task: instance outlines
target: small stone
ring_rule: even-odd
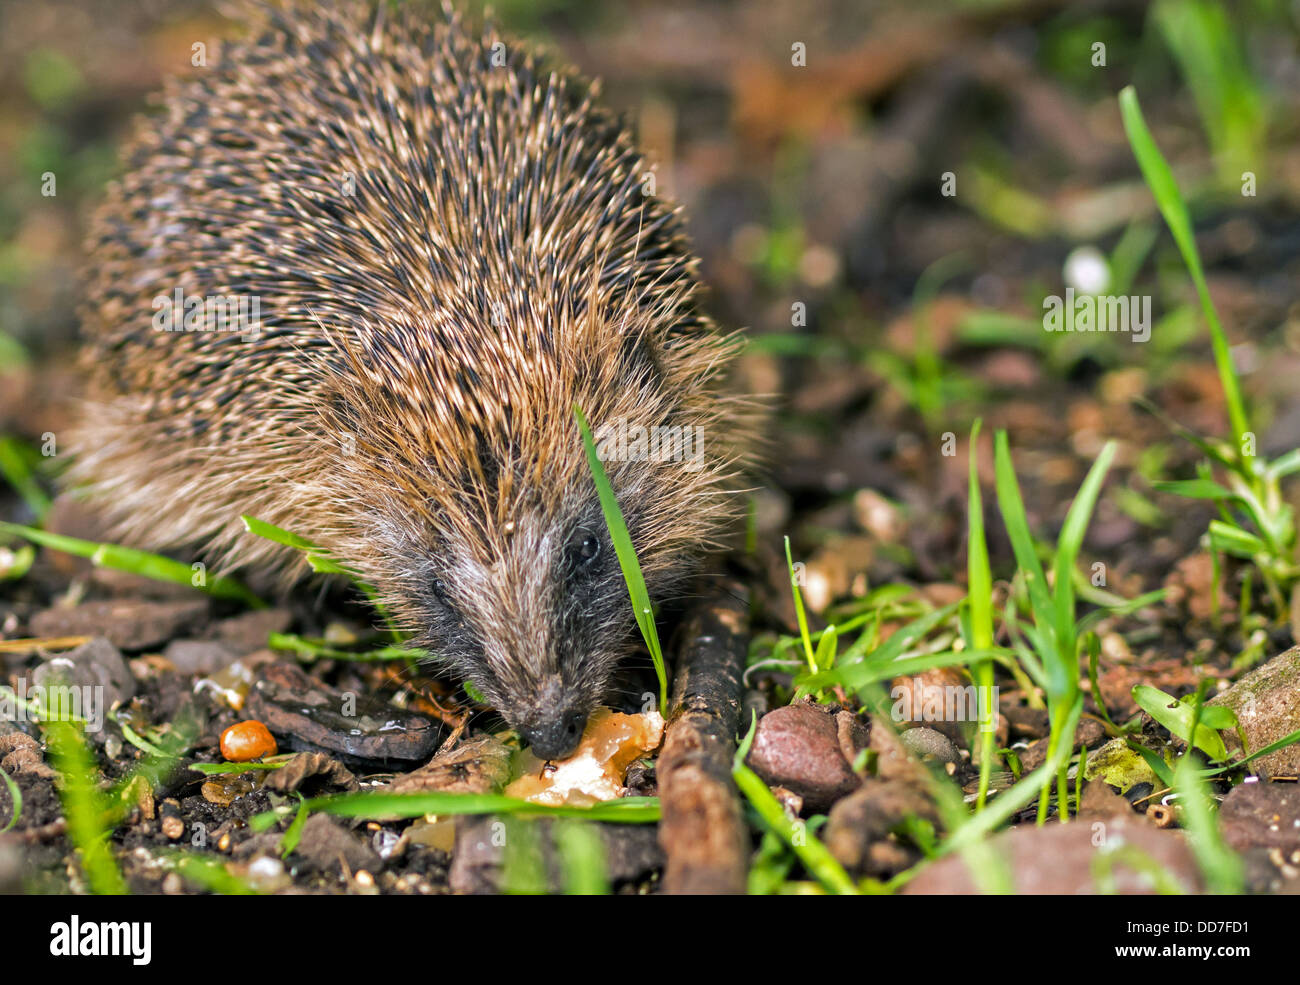
[[[910,816],[918,817],[934,823],[938,820],[933,805],[920,789],[902,781],[871,778],[858,790],[837,802],[831,810],[823,836],[827,848],[848,870],[856,874],[880,874],[872,870],[871,851],[873,845],[888,838],[892,830]]]
[[[778,786],[771,788],[771,792],[787,815],[792,818],[799,817],[803,809],[803,801],[802,797],[783,787]]]
[[[923,726],[906,730],[899,735],[900,741],[906,749],[923,762],[928,760],[943,763],[960,763],[962,757],[959,749],[947,736],[933,729]]]
[[[1095,779],[1087,782],[1084,788],[1077,814],[1078,818],[1105,818],[1115,816],[1125,816],[1133,813],[1133,808],[1129,801],[1114,790],[1112,786],[1103,780]]]
[[[1300,729],[1300,647],[1293,647],[1243,677],[1225,691],[1208,701],[1207,705],[1221,705],[1231,708],[1236,714],[1251,750],[1260,749]],[[1253,761],[1250,766],[1259,776],[1300,776],[1300,744],[1292,744]],[[1221,734],[1229,751],[1240,751],[1240,743],[1234,732],[1224,730]]]
[[[905,523],[898,507],[879,493],[871,489],[861,489],[854,495],[852,503],[854,519],[860,528],[881,542],[891,544],[898,542],[905,531]]]
[[[185,834],[185,826],[183,821],[180,817],[172,815],[173,816],[164,816],[161,823],[161,830],[164,836],[173,841],[180,839]]]
[[[852,771],[842,752],[835,717],[811,704],[796,704],[775,709],[759,720],[757,731],[747,761],[751,768],[771,786],[783,786],[802,798],[807,809],[814,811],[825,810],[838,799],[855,790],[861,780]]]
[[[975,688],[966,672],[956,667],[941,667],[923,671],[915,675],[897,677],[892,680],[889,694],[892,701],[891,713],[896,728],[909,729],[917,725],[924,725],[943,734],[961,747],[967,747],[967,735],[979,725],[979,691]]]
[[[289,875],[285,871],[283,863],[277,858],[266,855],[261,855],[251,861],[248,865],[246,871],[246,878],[254,887],[266,892],[273,892],[286,886],[291,882]]]
[[[1044,826],[1020,825],[990,838],[986,843],[1003,862],[1015,893],[1022,895],[1091,895],[1101,891],[1094,879],[1095,873],[1109,871],[1114,891],[1122,895],[1147,895],[1156,893],[1158,888],[1148,872],[1133,869],[1116,855],[1107,863],[1106,854],[1124,845],[1155,863],[1188,892],[1199,892],[1203,886],[1200,871],[1180,832],[1158,829],[1137,817],[1121,816],[1092,823],[1048,824]],[[958,853],[944,857],[927,866],[901,892],[911,895],[968,895],[980,893],[982,886],[974,880],[967,862]]]
[[[359,870],[378,870],[382,868],[382,862],[367,843],[344,828],[330,816],[318,813],[310,816],[303,827],[300,840],[292,853],[304,859],[316,869],[331,870],[338,868],[341,860],[353,874]]]
[[[1256,846],[1271,849],[1280,849],[1283,859],[1300,850],[1300,789],[1296,785],[1265,782],[1246,782],[1235,787],[1221,805],[1219,814],[1222,836],[1229,846],[1240,852]]]

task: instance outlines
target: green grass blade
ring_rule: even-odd
[[[0,437],[0,473],[22,498],[39,522],[45,515],[51,504],[50,499],[37,480],[30,463],[30,458],[37,453],[32,452],[16,439],[10,436]]]
[[[806,615],[806,611],[796,578],[792,558],[790,540],[787,535],[784,539],[784,546],[791,591],[796,614],[796,618],[808,665],[811,672],[816,673],[819,668],[813,649]]]
[[[542,805],[501,794],[466,794],[439,792],[412,794],[398,794],[382,791],[356,792],[334,796],[308,799],[305,803],[307,810],[339,816],[368,818],[377,820],[419,817],[428,814],[460,815],[513,814],[579,818],[610,823],[653,823],[659,820],[660,810],[657,798],[627,797],[586,806]],[[280,816],[274,811],[267,811],[250,819],[250,826],[259,831],[268,829]]]
[[[1134,701],[1156,721],[1185,742],[1190,742],[1195,727],[1195,746],[1220,763],[1228,757],[1224,742],[1217,732],[1207,724],[1200,722],[1195,705],[1178,699],[1154,687],[1138,684],[1133,687],[1131,693]]]
[[[968,454],[968,603],[970,615],[970,646],[976,650],[991,650],[993,643],[992,577],[984,529],[982,497],[979,484],[977,461],[978,441],[982,420],[975,420],[972,429]],[[993,717],[998,713],[990,701],[981,701],[979,783],[976,809],[984,808],[991,776],[993,756]],[[986,695],[993,684],[993,665],[988,659],[972,663],[971,672],[975,683]]]
[[[592,825],[578,820],[567,819],[555,823],[552,829],[562,864],[565,892],[570,895],[608,895],[610,888],[606,873],[606,859],[604,842],[597,828]]]
[[[1167,162],[1152,137],[1142,114],[1135,89],[1128,85],[1119,94],[1121,116],[1128,139],[1143,175],[1167,224],[1191,276],[1210,330],[1213,353],[1223,388],[1234,437],[1234,447],[1246,474],[1251,474],[1252,457],[1245,452],[1243,441],[1250,428],[1228,342],[1210,295],[1195,242],[1188,210]]]
[[[1245,881],[1242,861],[1225,843],[1220,833],[1212,801],[1198,773],[1194,757],[1190,754],[1181,757],[1174,774],[1174,787],[1179,797],[1182,823],[1186,830],[1188,843],[1206,879],[1207,888],[1213,893],[1227,895],[1240,895],[1244,890]]]
[[[110,849],[110,833],[103,827],[102,820],[108,812],[108,805],[96,782],[96,769],[79,729],[70,722],[51,720],[42,724],[53,765],[62,777],[62,783],[59,791],[70,839],[80,857],[82,867],[92,892],[102,895],[125,895],[128,889]]]
[[[1068,512],[1059,537],[1055,558],[1055,632],[1062,673],[1059,683],[1064,693],[1077,686],[1079,669],[1076,650],[1075,603],[1073,584],[1074,567],[1106,474],[1118,448],[1113,441],[1106,444],[1090,469]],[[1053,669],[1049,666],[1047,670],[1050,678]]]
[[[1010,539],[1017,565],[1024,577],[1032,609],[1036,613],[1052,612],[1052,605],[1043,571],[1029,527],[1009,449],[1007,434],[999,429],[995,436],[995,482],[999,508]]]
[[[219,598],[238,600],[257,608],[264,608],[266,604],[239,582],[230,578],[202,579],[202,584],[195,584],[195,573],[190,565],[164,556],[124,546],[93,542],[7,522],[0,522],[0,533],[9,533],[45,547],[91,560],[95,565],[136,574],[153,580],[185,585]]]
[[[993,643],[992,578],[984,527],[982,500],[978,477],[976,448],[982,421],[976,420],[972,429],[969,454],[968,527],[968,595],[971,619],[972,645],[979,649],[990,649]]]
[[[575,405],[574,412],[606,522],[629,593],[636,621],[652,657],[659,685],[661,713],[667,718],[668,685],[664,659],[654,619],[653,608],[639,563],[622,513],[602,463],[586,420],[581,409]]]

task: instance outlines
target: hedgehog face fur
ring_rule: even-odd
[[[725,395],[721,378],[737,346],[697,310],[699,284],[676,210],[644,190],[648,168],[618,121],[595,103],[591,87],[493,32],[470,34],[450,13],[445,24],[383,16],[384,3],[339,2],[259,9],[256,41],[224,47],[218,65],[165,91],[163,116],[142,120],[90,237],[91,271],[83,312],[90,397],[72,442],[78,454],[72,477],[113,521],[118,539],[156,550],[198,548],[217,565],[287,586],[306,572],[301,554],[245,535],[238,517],[246,513],[298,532],[354,565],[419,644],[475,683],[544,757],[570,752],[628,642],[632,612],[572,412],[579,405],[595,429],[665,428],[701,439],[691,455],[616,454],[605,463],[651,589],[661,599],[734,515],[755,422],[751,403]],[[205,310],[195,331],[156,332],[157,301],[179,289],[189,296],[257,299],[261,322],[223,333]]]

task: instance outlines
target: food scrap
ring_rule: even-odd
[[[505,788],[508,795],[547,805],[583,805],[623,796],[626,771],[633,762],[657,749],[663,738],[664,720],[657,710],[638,714],[624,714],[601,708],[591,715],[577,750],[568,759],[548,764],[525,749],[518,761],[520,776]]]

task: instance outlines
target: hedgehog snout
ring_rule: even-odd
[[[536,690],[532,707],[517,717],[513,724],[535,755],[544,760],[554,760],[566,758],[576,749],[581,739],[590,711],[565,698],[565,690],[559,676],[551,676]]]
[[[566,758],[575,751],[581,739],[588,717],[586,712],[578,710],[569,710],[547,716],[535,724],[519,726],[519,732],[537,757],[544,760],[557,760]]]

